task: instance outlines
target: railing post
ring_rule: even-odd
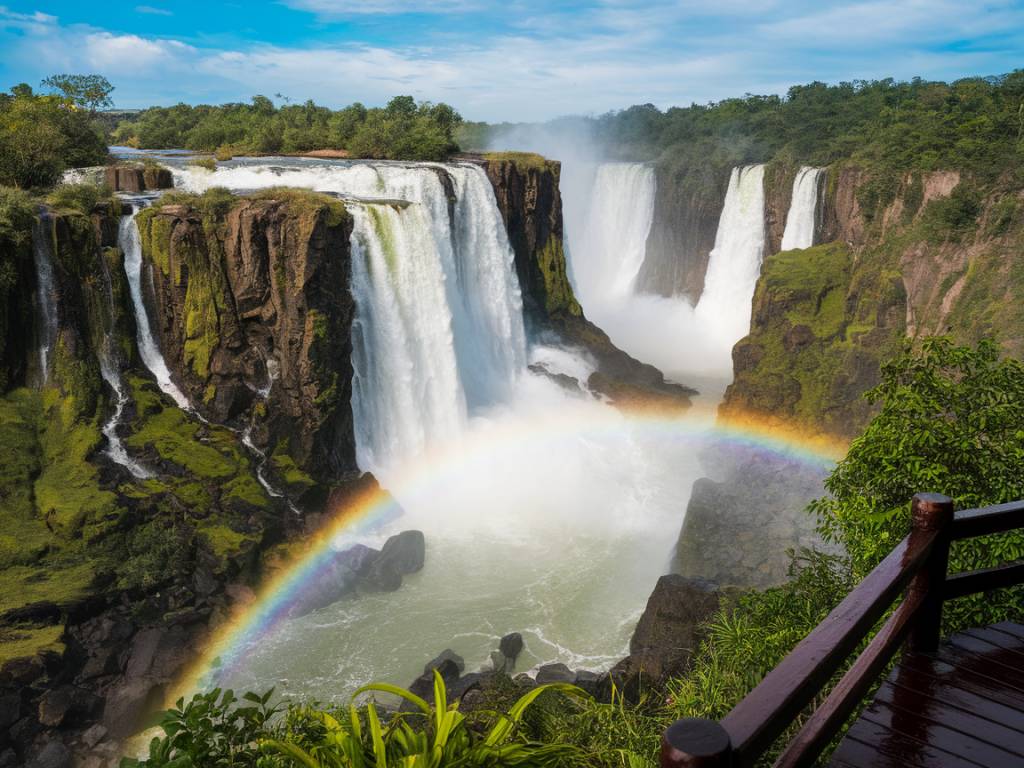
[[[727,731],[717,721],[701,718],[685,718],[676,721],[663,732],[660,756],[660,768],[731,768],[733,754],[731,740]]]
[[[912,502],[912,534],[937,532],[938,536],[924,566],[908,585],[908,595],[921,594],[922,603],[907,642],[907,647],[912,651],[931,652],[937,650],[940,634],[943,599],[943,588],[946,579],[954,509],[953,501],[948,496],[932,493],[921,493],[914,496]]]

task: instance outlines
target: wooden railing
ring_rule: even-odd
[[[1024,528],[1024,501],[956,512],[950,498],[937,494],[917,494],[912,501],[912,532],[775,668],[720,722],[699,718],[678,719],[662,735],[661,768],[747,768],[753,765],[818,695],[902,592],[903,600],[821,704],[812,713],[775,763],[775,768],[800,768],[813,765],[903,643],[915,651],[933,651],[938,647],[943,601],[1024,582],[1024,561],[947,577],[948,554],[951,541]]]

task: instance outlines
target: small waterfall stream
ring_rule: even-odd
[[[41,318],[39,346],[40,378],[43,385],[47,384],[52,351],[57,341],[58,329],[58,319],[55,290],[56,290],[53,266],[53,233],[51,216],[48,210],[41,207],[33,224],[32,247],[37,279],[37,303]]]
[[[153,374],[160,389],[171,398],[182,410],[193,411],[187,398],[173,381],[169,370],[152,333],[147,311],[145,306],[142,282],[143,276],[142,250],[139,231],[134,219],[141,206],[133,202],[131,215],[123,216],[120,222],[118,244],[124,255],[124,263],[134,310],[137,332],[137,343],[141,358],[149,371]]]
[[[781,243],[781,250],[802,249],[813,246],[816,232],[818,192],[823,168],[804,166],[799,169],[794,179],[790,208],[787,215],[783,237]]]

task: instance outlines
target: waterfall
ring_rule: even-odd
[[[58,325],[53,264],[53,233],[50,212],[41,208],[33,224],[32,246],[37,278],[37,297],[41,320],[41,335],[39,348],[41,381],[44,386],[48,379],[50,356],[57,339]]]
[[[106,258],[100,253],[99,258],[109,311],[103,339],[98,349],[98,356],[102,378],[114,394],[114,411],[101,428],[108,442],[105,452],[110,459],[125,468],[136,478],[145,479],[153,476],[151,472],[130,457],[117,430],[120,424],[124,409],[129,402],[130,398],[121,373],[121,361],[116,342],[116,311],[113,286]]]
[[[120,221],[118,243],[124,255],[124,263],[134,310],[137,333],[137,345],[143,362],[154,376],[160,389],[171,398],[182,409],[192,411],[191,407],[187,398],[174,383],[166,363],[152,334],[143,294],[142,279],[143,270],[141,242],[138,228],[134,218],[140,207],[133,203],[131,215],[123,216]]]
[[[375,470],[461,435],[473,411],[505,401],[527,364],[521,295],[514,267],[514,257],[493,191],[483,169],[476,164],[300,163],[293,165],[242,164],[209,170],[189,168],[176,171],[176,184],[195,192],[218,186],[245,190],[287,185],[343,195],[353,219],[351,284],[357,307],[353,330],[353,408],[359,466]]]
[[[585,304],[631,295],[645,257],[647,236],[652,222],[655,196],[655,176],[651,166],[635,163],[611,163],[598,166],[594,179],[584,230],[574,251],[574,277],[580,300]]]
[[[781,243],[781,250],[801,249],[813,246],[815,237],[817,204],[819,183],[823,169],[803,165],[795,176],[790,206]]]
[[[731,357],[732,346],[749,332],[753,294],[759,276],[765,241],[763,165],[752,165],[732,170],[713,249],[710,255],[703,292],[695,310],[696,320],[708,335],[714,337],[716,348]]]

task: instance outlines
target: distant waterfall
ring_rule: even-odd
[[[655,197],[655,174],[650,166],[637,163],[609,163],[597,167],[586,217],[586,228],[578,239],[579,245],[574,250],[573,275],[580,298],[585,305],[601,298],[617,298],[631,294],[645,257],[647,236],[652,222]]]
[[[819,181],[824,169],[804,166],[798,172],[794,180],[791,202],[781,243],[781,250],[801,249],[813,246],[817,219],[816,213],[817,209]]]
[[[37,281],[37,300],[41,318],[39,348],[41,382],[45,385],[48,379],[50,357],[57,340],[58,328],[58,319],[55,292],[55,281],[53,267],[53,234],[50,213],[44,209],[40,209],[33,224],[32,245]]]
[[[139,231],[134,218],[140,207],[133,203],[131,215],[121,217],[118,244],[124,255],[124,263],[134,310],[137,333],[137,343],[141,358],[146,366],[154,376],[160,389],[175,401],[178,406],[185,410],[191,410],[191,406],[187,398],[174,383],[166,363],[152,334],[144,299],[142,284],[143,269],[141,244]]]
[[[763,164],[732,169],[713,250],[710,255],[703,292],[695,310],[698,322],[716,339],[718,347],[730,353],[734,343],[749,333],[753,294],[759,274],[765,244]]]

